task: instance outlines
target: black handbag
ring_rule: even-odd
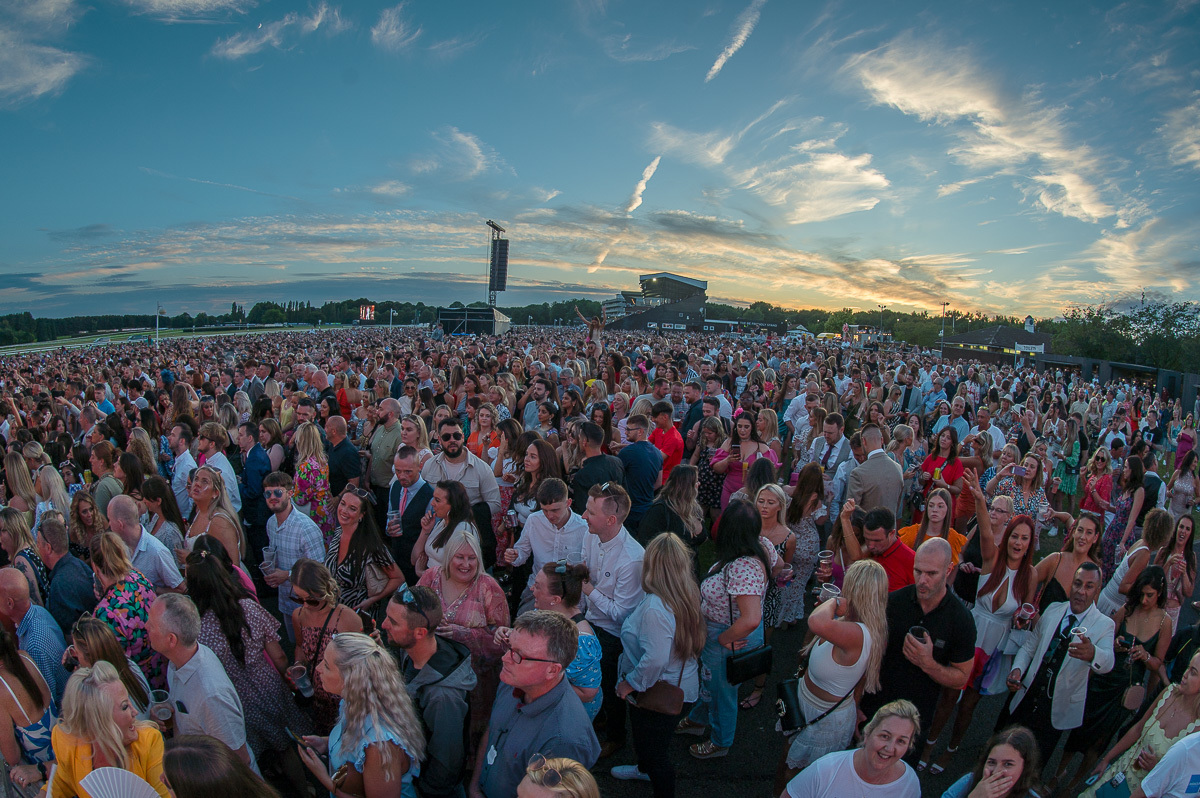
[[[771,672],[773,664],[773,648],[769,645],[764,644],[751,649],[732,653],[726,657],[726,680],[732,685],[739,685],[744,682]],[[726,572],[722,568],[722,575],[729,604],[731,626],[734,618],[732,596],[728,594]]]

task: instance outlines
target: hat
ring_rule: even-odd
[[[1002,403],[1004,401],[1011,403],[1015,402],[1011,394],[1005,394],[1001,399]]]

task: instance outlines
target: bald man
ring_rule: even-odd
[[[331,416],[325,423],[325,431],[330,445],[328,453],[329,481],[332,495],[339,496],[348,484],[358,486],[362,471],[362,465],[358,450],[347,436],[347,425],[343,416]]]
[[[109,528],[121,538],[129,552],[131,563],[153,585],[155,592],[160,594],[165,591],[182,591],[183,580],[174,553],[140,525],[138,503],[128,495],[121,495],[113,498],[109,506]]]
[[[18,647],[27,652],[45,680],[56,703],[60,703],[63,691],[69,676],[62,665],[65,642],[62,632],[48,610],[31,602],[29,580],[23,572],[13,567],[0,568],[0,612],[16,630]]]
[[[392,479],[392,461],[401,444],[400,404],[396,399],[386,398],[378,403],[378,423],[366,446],[370,453],[369,484],[368,488],[375,494],[376,500],[375,507],[376,519],[381,529],[385,528],[390,484]]]

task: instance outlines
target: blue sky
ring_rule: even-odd
[[[964,310],[1052,316],[1071,304],[1108,302],[1146,290],[1185,300],[1200,295],[1200,3],[838,3],[761,0],[516,2],[294,3],[277,0],[0,0],[0,311],[59,316],[78,313],[222,310],[232,302],[340,299],[357,296],[438,303],[485,298],[486,218],[506,226],[512,241],[507,305],[635,289],[640,273],[666,270],[709,281],[709,296],[722,301],[764,299],[792,307],[937,308],[943,299]]]

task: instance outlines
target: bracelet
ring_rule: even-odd
[[[39,762],[36,766],[38,771],[40,775],[43,780],[47,780],[48,776],[47,769],[45,763]]]

